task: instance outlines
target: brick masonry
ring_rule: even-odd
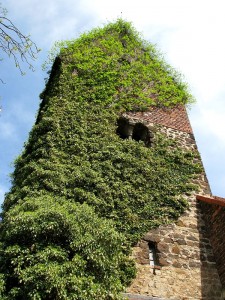
[[[224,218],[224,208],[218,212],[218,207],[213,211],[209,203],[202,207],[202,203],[196,200],[196,194],[210,194],[210,190],[207,179],[204,173],[194,182],[199,185],[199,190],[188,196],[184,195],[189,203],[189,208],[174,224],[166,225],[150,231],[143,236],[142,240],[134,247],[132,256],[135,259],[138,272],[135,279],[127,290],[127,295],[128,299],[152,299],[201,300],[222,300],[222,287],[218,272],[219,271],[223,282],[225,275],[222,265],[225,266],[225,261],[217,262],[213,251],[212,245],[222,253],[222,249],[225,245],[218,237],[209,232],[209,226],[213,227],[218,232],[220,230],[224,231],[225,227],[218,229],[222,217]],[[180,106],[171,109],[161,109],[155,108],[147,112],[127,113],[123,115],[135,122],[143,122],[150,128],[156,128],[169,137],[177,140],[180,146],[185,149],[195,149],[197,148],[185,108]],[[148,244],[151,242],[155,243],[157,251],[158,263],[157,269],[149,265],[149,249]],[[214,216],[215,223],[210,222]],[[220,266],[217,271],[217,265]]]
[[[143,121],[147,121],[150,124],[159,124],[167,127],[172,129],[176,129],[176,130],[193,134],[193,132],[187,115],[185,107],[181,105],[178,105],[172,109],[170,108],[165,108],[151,107],[149,111],[145,112],[132,112],[126,113],[126,115],[132,117],[130,118],[139,119]]]
[[[215,202],[213,203],[200,202],[201,208],[204,214],[205,221],[207,225],[207,231],[209,232],[209,236],[215,255],[218,271],[223,287],[224,293],[225,291],[225,240],[224,236],[225,232],[225,199],[215,197]],[[225,297],[225,292],[223,296]]]

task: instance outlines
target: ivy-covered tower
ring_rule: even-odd
[[[223,277],[225,272],[223,251],[224,247],[223,237],[224,223],[222,219],[225,215],[225,210],[221,211],[225,203],[224,199],[216,202],[215,197],[211,197],[208,182],[203,170],[192,181],[195,186],[192,192],[182,193],[189,205],[183,214],[175,221],[168,224],[161,224],[159,227],[152,229],[145,233],[135,246],[132,253],[134,259],[138,270],[136,277],[127,290],[129,298],[134,300],[173,299],[224,299],[222,295],[222,287]],[[154,130],[161,133],[168,138],[176,141],[176,147],[192,151],[197,151],[196,144],[186,111],[183,105],[170,108],[152,108],[145,112],[133,112],[125,113],[126,120],[131,124],[135,124],[144,123],[149,130]],[[213,217],[220,210],[219,220],[217,220],[217,229],[212,230],[215,226]],[[214,235],[216,235],[217,243],[212,244]],[[211,229],[209,225],[210,221],[213,223]],[[200,157],[196,162],[200,162]]]
[[[175,71],[163,61],[154,46],[143,40],[130,24],[120,20],[83,35],[77,40],[61,43],[50,73],[49,79],[43,92],[37,118],[23,152],[16,160],[11,189],[4,200],[0,236],[0,299],[82,300],[139,299],[199,299],[221,300],[222,287],[209,237],[206,230],[202,211],[196,199],[196,194],[210,194],[208,185],[187,116],[185,106],[192,102],[191,96]]]

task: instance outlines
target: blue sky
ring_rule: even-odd
[[[218,196],[225,197],[224,183],[225,179],[225,133],[225,75],[225,43],[224,34],[225,24],[224,11],[225,5],[223,0],[181,0],[141,0],[137,1],[119,0],[51,0],[45,1],[39,0],[2,1],[2,6],[8,8],[8,16],[23,33],[30,34],[32,38],[42,50],[34,64],[36,72],[27,71],[26,76],[21,76],[19,70],[15,68],[13,61],[6,58],[1,63],[0,76],[6,84],[1,84],[1,102],[2,110],[0,118],[0,158],[1,162],[0,171],[0,204],[4,198],[4,193],[8,191],[10,186],[10,179],[9,175],[13,169],[13,161],[21,152],[30,130],[34,122],[39,104],[39,95],[44,88],[46,73],[42,71],[42,65],[47,58],[48,53],[55,41],[76,38],[83,32],[121,17],[132,23],[145,39],[157,45],[168,63],[184,75],[184,80],[188,82],[191,92],[197,101],[189,111],[190,118],[199,150],[203,161],[213,194]]]

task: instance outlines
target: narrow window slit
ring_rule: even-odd
[[[158,266],[157,257],[156,247],[155,243],[151,242],[150,241],[148,245],[149,247],[149,263],[151,267],[155,267],[157,264]]]

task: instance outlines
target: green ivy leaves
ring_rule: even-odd
[[[72,41],[65,41],[57,44],[54,49],[53,53],[59,52],[59,54],[63,68],[63,75],[60,76],[60,85],[63,85],[63,77],[68,88],[69,85],[76,95],[76,101],[87,101],[102,104],[104,107],[113,106],[119,109],[132,110],[145,109],[152,105],[167,106],[172,106],[178,104],[183,104],[192,103],[193,99],[189,92],[186,84],[181,80],[181,76],[163,60],[162,56],[157,50],[155,46],[143,40],[140,36],[134,29],[131,24],[120,19],[116,23],[111,23],[101,29],[95,29],[87,34],[83,34],[79,39]],[[42,96],[44,98],[47,91],[49,86],[47,85],[46,90]]]
[[[180,78],[162,59],[153,46],[142,40],[129,23],[120,20],[84,35],[77,40],[60,44],[60,54],[53,65],[49,80],[41,97],[43,98],[36,121],[23,152],[15,162],[15,170],[12,176],[12,188],[6,197],[3,207],[3,219],[0,230],[0,291],[1,299],[35,299],[52,300],[77,299],[81,300],[100,299],[122,299],[120,293],[135,275],[134,263],[129,259],[131,247],[147,231],[159,225],[171,222],[181,214],[188,205],[182,196],[195,188],[191,180],[202,170],[196,162],[197,153],[180,149],[177,143],[156,132],[155,147],[147,148],[144,143],[131,140],[122,140],[116,133],[118,117],[123,110],[145,109],[152,105],[167,106],[190,103],[191,98]]]
[[[108,293],[117,294],[122,288],[120,281],[123,276],[119,272],[121,264],[127,260],[124,254],[124,237],[115,231],[112,223],[98,217],[90,206],[85,204],[81,205],[69,202],[62,198],[58,199],[47,196],[31,199],[27,198],[19,205],[9,211],[5,216],[3,223],[2,237],[5,245],[1,248],[1,269],[8,267],[8,276],[7,281],[8,285],[17,282],[16,287],[11,286],[8,299],[16,299],[20,297],[28,299],[95,299],[107,297]]]

